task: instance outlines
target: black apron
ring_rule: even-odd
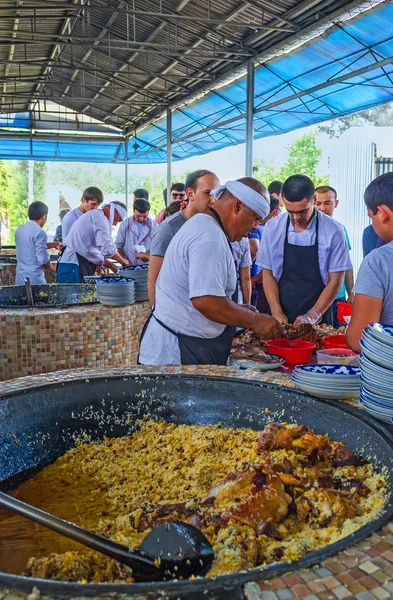
[[[323,281],[320,272],[318,251],[319,231],[319,218],[317,213],[316,220],[316,233],[314,246],[299,246],[288,243],[288,232],[290,221],[290,217],[288,216],[285,235],[283,269],[282,274],[278,283],[279,297],[283,313],[286,315],[290,323],[294,322],[298,316],[306,314],[314,305],[326,286]],[[322,316],[322,323],[333,325],[333,312],[331,306]]]
[[[187,335],[177,332],[170,328],[156,317],[153,310],[143,328],[140,338],[141,343],[146,331],[152,317],[165,329],[177,337],[179,343],[181,362],[182,365],[208,364],[215,365],[226,365],[236,331],[236,326],[226,326],[222,334],[214,338],[201,338]],[[210,208],[223,232],[227,238],[229,246],[233,255],[232,247],[230,243],[219,215],[214,209]],[[238,286],[236,282],[236,288],[231,300],[237,303],[238,297]]]
[[[84,276],[90,276],[94,275],[95,271],[96,271],[97,265],[88,260],[84,257],[76,252],[77,259],[78,259],[80,274],[80,283],[84,283]],[[58,255],[56,270],[57,272],[59,263],[59,258],[65,253],[66,246],[64,246]]]

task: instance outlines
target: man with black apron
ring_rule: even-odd
[[[272,314],[281,324],[288,323],[301,324],[305,323],[314,324],[320,322],[333,325],[332,303],[341,287],[346,271],[352,267],[342,226],[331,218],[317,211],[313,206],[314,190],[313,182],[305,175],[295,175],[288,178],[283,185],[282,192],[283,200],[287,211],[267,223],[262,238],[263,274],[263,286]]]
[[[72,226],[64,241],[65,246],[58,260],[57,275],[57,283],[84,283],[84,276],[90,276],[94,274],[98,266],[105,266],[117,273],[117,266],[107,259],[112,258],[127,267],[131,263],[120,255],[112,238],[112,226],[122,221],[127,216],[126,207],[122,202],[112,202],[104,206],[102,210],[91,210],[82,215]]]
[[[267,190],[257,180],[247,177],[237,181],[230,181],[210,192],[217,198],[214,204],[205,214],[198,214],[189,219],[176,234],[168,246],[156,285],[156,305],[142,332],[139,360],[140,364],[208,364],[225,365],[228,359],[236,327],[249,328],[264,338],[275,337],[280,330],[280,326],[274,318],[256,312],[247,307],[236,304],[237,296],[237,276],[230,242],[239,241],[249,232],[254,223],[268,214],[269,207]]]

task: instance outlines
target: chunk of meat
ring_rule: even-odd
[[[324,449],[324,454],[332,464],[336,468],[344,466],[360,466],[366,464],[367,461],[361,456],[353,452],[342,443],[340,442],[334,442],[327,445]]]
[[[316,489],[314,488],[309,490],[295,500],[297,514],[302,521],[307,522],[312,526],[319,527],[327,527],[325,526],[340,527],[346,519],[353,519],[356,515],[356,510],[350,498],[337,491],[328,489]]]
[[[316,434],[310,431],[306,431],[305,433],[296,439],[293,440],[292,447],[294,449],[301,450],[302,454],[308,455],[312,455],[316,452],[322,452],[325,447],[329,444],[329,438],[324,435]]]
[[[266,521],[277,523],[284,519],[288,511],[288,507],[292,498],[285,492],[283,483],[268,464],[248,465],[241,471],[231,476],[209,491],[208,497],[214,497],[214,511],[218,512],[222,520],[234,519],[256,528],[261,522]]]
[[[258,446],[261,450],[266,451],[277,449],[287,449],[291,447],[293,440],[309,430],[305,425],[290,427],[286,427],[278,423],[271,423],[265,427],[263,431],[259,435],[257,440]]]
[[[265,521],[258,525],[256,529],[256,533],[259,537],[263,535],[269,537],[278,541],[282,541],[282,537],[277,529],[272,523]]]

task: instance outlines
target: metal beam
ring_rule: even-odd
[[[247,89],[246,112],[246,145],[245,168],[245,172],[246,176],[253,176],[253,153],[254,131],[254,84],[255,66],[253,60],[250,60],[247,66]]]
[[[103,12],[107,13],[109,9],[115,15],[122,14],[134,16],[178,21],[219,25],[225,23],[226,26],[237,28],[247,28],[261,30],[269,30],[288,31],[292,32],[295,28],[289,21],[281,20],[285,23],[291,26],[286,28],[276,26],[264,25],[259,22],[252,22],[248,21],[238,22],[233,22],[226,24],[224,20],[219,18],[204,17],[188,15],[181,15],[174,13],[158,11],[147,11],[122,8],[128,4],[121,2],[122,6],[115,7],[97,6],[90,4],[84,6],[84,12]],[[52,16],[54,12],[63,12],[70,9],[70,6],[66,4],[51,4],[47,2],[41,5],[30,5],[25,0],[26,4],[24,17],[28,18],[39,15],[43,16],[45,15]],[[3,13],[9,14],[9,9],[0,7],[0,15]],[[32,15],[27,14],[28,11],[32,11]],[[263,7],[259,9],[263,12]]]
[[[170,197],[172,181],[172,113],[169,107],[166,114],[167,116],[166,120],[167,126],[167,137],[166,135],[167,141],[166,145],[167,151],[167,197],[166,204],[168,205],[170,202]]]
[[[237,17],[237,15],[243,11],[243,10],[249,6],[246,2],[245,4],[235,9],[230,14],[226,16],[226,20],[230,21],[231,20]],[[190,53],[192,54],[194,50],[204,43],[205,38],[201,38],[195,42],[189,50],[185,52],[183,58],[187,59],[187,57]],[[178,62],[175,60],[168,65],[163,71],[163,73],[167,73],[169,71],[173,68],[177,66]],[[154,78],[148,82],[144,87],[145,88],[149,87],[154,84],[156,80]],[[213,29],[218,31],[219,26]],[[200,70],[197,71],[199,74]],[[124,123],[127,125],[127,122]]]

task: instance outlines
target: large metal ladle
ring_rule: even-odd
[[[193,575],[204,575],[209,569],[214,558],[213,549],[204,534],[194,527],[186,523],[178,522],[167,523],[154,528],[143,540],[139,550],[135,550],[101,536],[23,502],[7,494],[0,492],[0,506],[11,511],[112,558],[132,568],[135,581],[152,581],[181,579],[187,579]]]

